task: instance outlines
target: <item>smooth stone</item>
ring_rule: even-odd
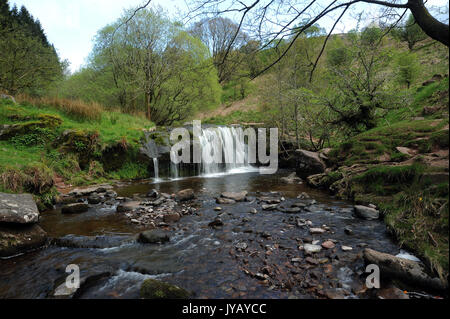
[[[309,231],[311,234],[322,234],[326,232],[326,230],[321,228],[310,228]]]
[[[0,225],[0,257],[5,257],[14,256],[45,245],[47,241],[47,234],[41,227],[36,224],[18,224],[9,226],[8,224]]]
[[[308,253],[317,253],[321,251],[322,249],[323,248],[319,245],[308,244],[304,244],[303,247],[305,252]]]
[[[223,192],[221,195],[221,197],[231,199],[235,201],[244,201],[248,193],[247,191],[243,191],[241,192]]]
[[[326,249],[331,249],[335,248],[335,243],[331,241],[327,241],[323,242],[321,246]]]
[[[370,220],[375,220],[379,219],[379,211],[373,208],[365,206],[359,205],[355,205],[354,207],[356,216],[357,216],[363,219]]]

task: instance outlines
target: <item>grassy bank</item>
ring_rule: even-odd
[[[147,129],[155,125],[141,116],[135,116],[115,111],[104,110],[99,104],[87,104],[79,101],[63,100],[51,98],[34,99],[21,96],[16,104],[8,100],[0,100],[0,191],[20,192],[25,191],[34,193],[44,205],[54,198],[56,182],[78,186],[107,181],[113,179],[143,178],[148,176],[146,159],[139,154],[139,144],[143,129]]]
[[[413,251],[424,260],[444,279],[448,278],[449,267],[448,263],[449,257],[449,209],[448,205],[449,197],[448,171],[449,151],[448,84],[448,77],[419,88],[416,92],[411,107],[390,111],[384,118],[379,120],[378,126],[338,144],[329,153],[329,164],[336,169],[321,178],[319,184],[330,189],[340,196],[362,204],[374,203],[380,208],[388,228],[397,239],[401,245]]]

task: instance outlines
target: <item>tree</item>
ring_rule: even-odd
[[[160,125],[170,125],[177,121],[181,121],[191,116],[199,110],[206,110],[210,107],[217,104],[220,96],[220,87],[217,80],[217,73],[211,62],[207,47],[182,29],[179,24],[172,23],[161,10],[144,9],[139,11],[129,10],[116,22],[100,30],[96,36],[94,48],[91,54],[88,67],[72,77],[69,82],[76,80],[80,87],[86,87],[82,79],[89,79],[88,86],[92,86],[98,94],[98,102],[109,101],[109,105],[119,105],[125,111],[144,110],[148,119]],[[86,97],[79,96],[83,99],[91,99],[88,93]],[[66,87],[66,93],[74,93],[70,89]],[[81,93],[86,93],[89,89],[83,89]],[[128,19],[134,11],[133,19]]]
[[[420,65],[418,61],[417,57],[414,53],[406,52],[398,55],[395,62],[396,76],[397,81],[402,85],[406,85],[408,89],[414,82],[418,76],[420,71]]]
[[[433,17],[426,8],[423,0],[406,0],[402,2],[395,0],[335,0],[324,3],[316,0],[309,1],[256,0],[233,0],[229,1],[215,0],[191,0],[191,17],[200,14],[210,15],[231,14],[238,16],[239,26],[235,36],[245,24],[252,27],[258,37],[264,39],[262,49],[279,40],[291,36],[295,30],[296,35],[292,39],[291,44],[304,32],[325,17],[336,14],[335,23],[329,31],[329,35],[324,40],[324,47],[336,25],[349,9],[361,4],[379,6],[384,9],[384,16],[397,16],[398,18],[394,25],[398,23],[409,10],[420,27],[430,37],[444,44],[449,47],[449,26]],[[258,75],[266,71],[281,60],[292,47],[292,45],[288,45],[280,57],[273,61],[258,73]],[[308,17],[299,29],[294,26],[306,17]],[[318,57],[324,52],[321,50]],[[231,43],[229,49],[233,48]],[[403,11],[398,13],[398,9]]]
[[[23,6],[19,11],[16,6],[10,10],[7,2],[1,4],[0,27],[0,66],[0,89],[5,91],[12,95],[23,92],[34,94],[42,94],[49,86],[53,82],[63,74],[64,63],[60,61],[53,46],[49,44],[43,31],[39,21],[35,20]]]
[[[340,47],[333,49],[327,57],[328,66],[330,70],[329,78],[330,88],[319,98],[334,114],[333,124],[347,127],[352,132],[360,132],[376,126],[377,111],[394,108],[400,105],[400,97],[395,92],[388,89],[387,85],[389,73],[384,72],[385,67],[391,60],[391,53],[389,49],[383,46],[383,31],[375,26],[359,32],[354,31],[349,36],[350,43],[345,43]]]
[[[239,58],[235,55],[232,56],[236,59],[227,59],[227,55],[232,55],[231,51],[240,49],[246,42],[246,35],[239,31],[239,26],[228,18],[217,17],[210,19],[206,18],[194,24],[191,31],[192,34],[197,37],[209,48],[212,55],[214,65],[217,69],[220,83],[230,81],[233,77],[240,63]]]
[[[413,15],[410,15],[407,20],[405,24],[395,33],[401,41],[407,42],[409,50],[413,50],[414,46],[419,42],[425,40],[427,36],[416,22]]]

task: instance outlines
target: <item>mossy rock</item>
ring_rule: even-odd
[[[117,144],[110,145],[105,148],[102,153],[101,163],[103,164],[103,167],[106,172],[116,171],[122,168],[128,157],[128,151],[126,147],[121,143],[115,143]]]
[[[62,124],[63,120],[57,115],[47,114],[40,114],[39,116],[38,114],[38,119],[45,124],[45,127],[50,128],[54,128],[58,127]]]
[[[6,140],[16,136],[24,135],[29,134],[39,129],[47,128],[54,129],[58,122],[56,118],[50,119],[51,118],[46,118],[41,120],[35,120],[22,123],[15,124],[9,125],[4,125],[0,130],[0,140]]]
[[[141,298],[148,299],[187,299],[190,297],[190,293],[184,289],[177,286],[166,283],[158,280],[152,279],[148,279],[143,282],[141,286],[140,293]]]
[[[100,142],[99,133],[96,131],[74,130],[68,130],[63,132],[62,136],[54,142],[54,146],[57,147],[60,152],[65,153],[73,153],[78,155],[78,159],[81,170],[88,167],[91,160],[100,158],[102,146]]]

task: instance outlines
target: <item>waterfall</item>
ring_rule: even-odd
[[[171,158],[170,165],[170,169],[171,177],[175,179],[177,179],[179,176],[179,168],[178,170],[179,163],[177,164],[175,164],[173,159],[174,159],[176,154],[175,153],[173,150],[170,150],[170,160]]]
[[[159,179],[159,175],[158,160],[155,156],[153,159],[154,169],[154,177],[157,181]]]
[[[230,127],[214,127],[202,129],[201,136],[199,136],[199,141],[201,148],[201,154],[202,162],[200,166],[200,171],[202,175],[207,175],[233,171],[236,172],[251,168],[251,167],[248,163],[248,155],[246,151],[246,146],[244,142],[244,136],[242,128]]]

